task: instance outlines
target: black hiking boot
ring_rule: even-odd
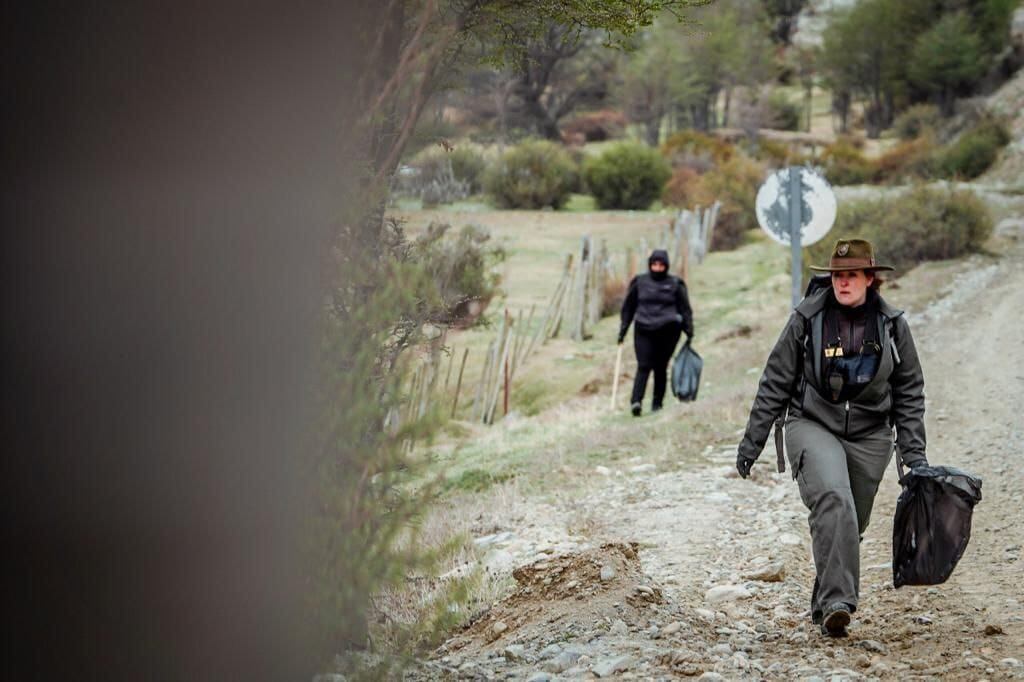
[[[642,412],[642,407],[641,403],[637,402],[636,403],[632,403],[631,408],[631,412],[634,417],[640,417]]]
[[[839,602],[831,605],[825,609],[821,626],[821,630],[822,634],[837,638],[848,636],[847,627],[851,619],[851,607],[845,603]]]
[[[652,412],[656,412],[661,410],[664,406],[661,404],[655,404],[653,405],[652,406]]]

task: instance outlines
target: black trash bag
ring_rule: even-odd
[[[920,466],[907,472],[901,479],[903,489],[898,499],[893,525],[893,581],[896,588],[906,585],[934,585],[946,581],[963,555],[970,538],[973,508],[981,499],[982,480],[955,467],[937,466]]]
[[[703,364],[702,358],[691,347],[688,339],[675,358],[672,370],[672,392],[681,401],[694,401],[697,397]]]

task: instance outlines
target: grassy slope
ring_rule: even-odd
[[[486,345],[494,335],[493,329],[452,333],[448,341],[460,358],[462,348],[470,347],[459,421],[429,449],[450,478],[470,489],[485,486],[489,475],[501,480],[512,474],[522,483],[544,487],[600,465],[644,455],[644,461],[693,463],[710,443],[733,441],[765,358],[788,313],[788,252],[754,233],[748,245],[734,252],[714,253],[691,271],[689,284],[696,325],[695,346],[705,359],[704,383],[699,401],[686,405],[670,400],[664,413],[636,421],[623,410],[635,364],[628,338],[620,391],[620,409],[613,412],[608,407],[618,318],[604,318],[588,341],[553,340],[534,353],[513,385],[511,409],[520,414],[537,414],[486,427],[470,421],[470,406]],[[566,252],[576,249],[583,234],[608,241],[610,250],[624,263],[624,250],[644,236],[652,242],[671,216],[654,212],[604,212],[582,213],[507,211],[416,211],[403,214],[413,233],[433,220],[446,219],[458,226],[469,219],[488,227],[510,252],[503,271],[507,300],[492,304],[492,315],[508,306],[513,315],[535,303],[541,309],[561,272]],[[746,336],[735,332],[748,327]]]
[[[638,457],[661,466],[692,465],[709,446],[734,444],[743,425],[765,358],[789,314],[789,252],[754,232],[746,246],[731,252],[714,253],[691,271],[688,283],[695,315],[695,347],[706,360],[700,400],[684,406],[669,398],[665,412],[636,421],[624,411],[634,369],[631,339],[627,339],[617,411],[608,407],[618,316],[602,320],[588,340],[577,343],[560,337],[538,348],[515,378],[511,394],[512,417],[488,428],[472,421],[472,404],[487,345],[496,334],[493,328],[451,333],[448,341],[458,359],[467,346],[470,350],[458,417],[426,450],[457,489],[477,490],[514,476],[519,484],[544,489],[568,483],[565,479],[588,475],[597,464],[615,466]],[[626,246],[637,247],[642,236],[652,245],[672,215],[666,212],[493,211],[473,206],[433,211],[406,211],[403,216],[413,234],[433,220],[447,220],[458,226],[472,220],[488,228],[510,253],[503,269],[506,298],[493,303],[488,313],[495,321],[507,306],[513,316],[537,305],[536,323],[562,271],[566,254],[577,250],[583,234],[606,240],[617,266],[624,269]],[[939,294],[963,262],[925,264],[885,292],[891,303],[914,310]],[[451,405],[451,387],[441,404]]]

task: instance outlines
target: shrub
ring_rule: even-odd
[[[768,98],[766,103],[770,127],[777,129],[791,131],[797,131],[799,128],[801,112],[799,107],[791,102],[782,91],[774,91]]]
[[[756,193],[765,176],[766,170],[762,164],[745,156],[737,156],[702,176],[695,197],[698,204],[707,206],[717,200],[722,204],[712,237],[711,250],[729,250],[741,245],[747,232],[757,227],[755,204]]]
[[[938,108],[930,104],[919,104],[910,107],[897,116],[893,124],[893,129],[899,138],[903,140],[911,140],[937,128],[941,122],[941,114]]]
[[[586,142],[601,141],[621,137],[627,125],[627,119],[621,112],[613,110],[603,110],[599,111],[582,113],[575,116],[562,126],[562,132],[565,139],[580,140]]]
[[[602,318],[617,315],[621,310],[628,292],[629,282],[625,277],[608,277],[603,281],[601,289],[601,310],[600,314]]]
[[[923,261],[953,258],[978,251],[992,233],[993,222],[985,206],[971,191],[940,190],[919,187],[893,198],[852,202],[845,205],[839,215],[833,232],[840,238],[859,237],[872,241],[879,261],[893,265],[901,275]],[[835,240],[824,239],[809,248],[805,262],[814,263],[827,262]]]
[[[874,173],[872,165],[864,156],[856,144],[848,139],[841,139],[825,148],[821,157],[826,177],[832,184],[839,185],[861,184],[872,180]]]
[[[935,171],[934,151],[935,147],[930,134],[901,143],[889,150],[874,162],[874,180],[885,182],[898,182],[907,179],[924,179],[932,177]]]
[[[312,484],[308,524],[304,538],[296,538],[308,565],[309,631],[301,634],[313,645],[314,665],[327,665],[339,651],[364,647],[372,633],[375,645],[380,642],[372,609],[374,599],[384,591],[405,585],[408,575],[437,568],[437,555],[416,542],[421,520],[435,498],[436,486],[428,478],[424,459],[411,456],[406,443],[433,434],[441,414],[432,410],[421,419],[394,420],[394,414],[407,413],[412,400],[406,379],[414,351],[429,343],[424,332],[429,320],[443,313],[443,295],[396,221],[384,221],[382,239],[369,241],[349,220],[362,218],[375,193],[349,200],[333,245],[337,260],[322,320],[321,359],[315,375],[317,431],[308,444],[318,454],[307,473]],[[437,595],[438,621],[424,613],[414,626],[419,633],[434,623],[450,622],[449,605],[462,600],[446,586]]]
[[[670,136],[662,145],[660,150],[664,157],[669,160],[673,167],[689,167],[699,172],[705,172],[711,169],[714,165],[723,163],[732,158],[735,153],[735,146],[719,138],[693,130],[684,130]]]
[[[699,192],[700,174],[690,167],[681,167],[674,170],[662,194],[662,200],[664,204],[680,207],[688,207],[693,205]]]
[[[611,146],[599,156],[589,158],[584,162],[583,178],[588,189],[602,209],[631,209],[642,210],[648,208],[653,201],[658,198],[671,174],[669,166],[657,151],[638,143],[624,142]]]
[[[756,141],[743,147],[755,159],[765,162],[768,166],[777,168],[789,165],[802,165],[808,162],[805,155],[795,150],[791,146],[781,142],[770,140],[760,135]]]
[[[945,177],[956,177],[966,179],[976,178],[990,168],[997,158],[1001,148],[1010,142],[1010,135],[1001,122],[988,117],[963,134],[947,149],[937,156],[936,162],[940,173]]]
[[[529,140],[509,150],[485,171],[483,183],[485,190],[499,207],[533,209],[548,207],[559,208],[564,205],[576,181],[577,170],[568,153],[558,144],[543,140]]]
[[[425,233],[412,243],[412,256],[431,280],[432,287],[438,294],[437,313],[430,321],[462,327],[470,325],[479,317],[498,290],[500,277],[494,270],[494,266],[503,261],[506,255],[503,249],[490,243],[490,236],[486,229],[475,225],[466,225],[453,236],[450,224],[432,222]]]
[[[482,189],[482,179],[487,163],[483,150],[479,146],[463,143],[455,145],[454,149],[448,154],[454,176],[458,180],[468,183],[470,194],[479,194]]]
[[[451,153],[438,146],[431,146],[420,151],[409,163],[410,172],[406,175],[400,175],[399,191],[421,199],[425,207],[451,203],[466,198],[471,192],[471,182],[459,177],[455,172]]]

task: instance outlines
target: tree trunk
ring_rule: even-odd
[[[534,128],[537,133],[546,139],[557,141],[560,140],[560,132],[556,123],[549,114],[541,102],[539,93],[530,93],[522,97],[527,115],[532,119]]]
[[[691,106],[691,113],[693,120],[693,126],[698,130],[706,132],[709,128],[708,118],[709,106],[707,99],[705,99]]]
[[[865,112],[865,125],[868,139],[879,139],[883,125],[884,105],[881,92],[877,88],[873,91],[870,103]]]
[[[833,93],[832,100],[832,110],[834,115],[838,116],[839,120],[839,133],[844,134],[848,132],[848,125],[850,105],[850,96],[848,92],[839,91]]]
[[[651,116],[645,123],[646,139],[647,144],[652,147],[657,147],[660,140],[660,131],[662,119],[661,114]]]
[[[813,101],[813,85],[808,85],[805,90],[806,127],[805,128],[806,132],[810,132],[812,125]]]

